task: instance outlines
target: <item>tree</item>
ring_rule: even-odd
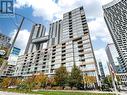
[[[0,58],[0,67],[3,63],[4,59],[2,58]]]
[[[6,77],[8,78],[4,78],[1,84],[2,88],[8,88],[11,84],[12,78]]]
[[[54,78],[56,82],[57,85],[62,86],[64,87],[67,82],[68,77],[68,73],[65,67],[62,66],[56,70]]]
[[[19,89],[27,91],[28,90],[28,86],[27,85],[26,80],[20,80],[20,79],[16,82],[20,84],[17,84],[17,89]]]
[[[16,81],[18,80],[15,78],[10,78],[10,86],[14,86],[17,85]]]
[[[29,77],[25,80],[24,81],[26,84],[29,92],[30,91],[31,91],[34,86],[34,83],[35,75],[33,75]]]
[[[91,76],[86,74],[85,76],[84,74],[84,82],[86,86],[86,90],[87,88],[87,86],[91,84],[95,84],[97,81],[96,82],[96,77],[95,76]]]
[[[22,79],[18,78],[17,77],[15,84],[17,85],[22,83]]]
[[[71,87],[75,87],[79,88],[82,83],[83,79],[82,73],[80,69],[74,64],[73,69],[72,67],[71,75],[69,77],[69,82],[68,82],[70,87],[73,88]]]
[[[7,77],[6,78],[2,78],[1,81],[1,87],[4,88],[8,88],[10,86],[16,86],[21,83],[21,80],[19,79]]]
[[[44,87],[46,85],[47,77],[48,76],[46,76],[42,73],[38,73],[40,74],[35,75],[34,82],[36,84],[36,88],[40,88],[42,85]]]
[[[47,80],[47,85],[51,86],[52,88],[55,84],[56,86],[56,82],[53,75],[51,78],[50,76]]]
[[[103,81],[104,84],[106,84],[110,87],[112,87],[112,80],[110,75],[106,77],[105,77]]]

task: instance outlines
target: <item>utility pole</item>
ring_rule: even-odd
[[[117,86],[116,88],[115,80],[116,78],[115,73],[111,65],[112,64],[107,63],[108,65],[109,71],[111,76],[112,82],[113,87],[115,92],[116,92],[116,95],[118,95]],[[114,73],[114,74],[113,75],[113,73]]]
[[[0,74],[4,68],[5,67],[10,54],[12,49],[14,46],[14,45],[19,33],[24,21],[25,17],[22,17],[22,19],[17,31],[17,32],[11,45],[9,49],[6,54],[6,58],[3,63],[1,67],[0,68]]]
[[[7,53],[7,57],[9,57],[10,54],[12,49],[14,46],[15,42],[17,38],[21,28],[25,18],[23,16],[22,19],[17,31],[17,32],[14,38],[10,48],[9,49]]]

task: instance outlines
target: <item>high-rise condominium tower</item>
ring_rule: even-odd
[[[115,0],[113,1],[108,4],[103,6],[104,12],[104,17],[109,30],[115,45],[119,55],[120,61],[122,67],[124,72],[127,72],[127,0]]]
[[[48,37],[46,36],[45,35],[46,28],[42,25],[40,24],[37,24],[33,25],[29,39],[27,45],[25,52],[25,54],[30,53],[35,51],[40,50],[43,48],[43,43],[48,40]]]
[[[116,73],[121,73],[122,71],[122,69],[120,65],[120,61],[117,50],[116,49],[114,43],[111,43],[107,45],[105,50],[109,61],[109,64],[111,64],[113,68]]]
[[[105,78],[105,75],[103,66],[101,61],[98,62],[100,73],[100,78],[103,79]]]
[[[58,20],[60,21],[57,21],[53,23],[50,24],[49,31],[49,38],[50,38],[48,42],[48,47],[50,47],[54,45],[57,45],[61,43],[62,29],[62,20]]]
[[[96,63],[93,51],[90,37],[87,23],[83,7],[80,7],[64,14],[63,16],[63,20],[60,20],[50,24],[49,33],[49,35],[43,37],[48,37],[48,38],[42,41],[39,41],[42,43],[46,41],[48,42],[47,48],[44,49],[40,48],[35,50],[37,51],[32,51],[28,52],[24,55],[20,56],[17,63],[17,68],[15,74],[17,76],[29,76],[35,73],[39,72],[43,72],[46,74],[51,76],[51,75],[55,74],[55,70],[61,66],[61,65],[65,66],[68,72],[71,72],[71,70],[74,64],[79,67],[82,71],[84,75],[97,77],[97,72]],[[36,43],[33,41],[31,41],[31,37],[36,36],[35,40],[36,39],[38,39],[38,36],[35,35],[40,33],[37,28],[37,33],[33,34],[33,30],[31,33],[30,39],[28,43],[29,44],[35,44],[36,48],[38,45],[38,40]],[[31,48],[27,46],[26,51],[31,50]],[[95,83],[91,83],[92,85]],[[34,31],[35,33],[35,28]]]

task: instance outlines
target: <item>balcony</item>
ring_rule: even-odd
[[[95,62],[93,61],[89,61],[91,62],[81,62],[80,66],[86,65],[95,64]]]
[[[48,35],[43,37],[33,39],[32,42],[32,43],[37,44],[35,43],[40,43],[47,42],[49,39]]]

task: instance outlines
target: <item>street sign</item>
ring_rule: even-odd
[[[21,50],[22,49],[16,48],[18,47],[13,47],[11,54],[16,55],[18,56]]]

